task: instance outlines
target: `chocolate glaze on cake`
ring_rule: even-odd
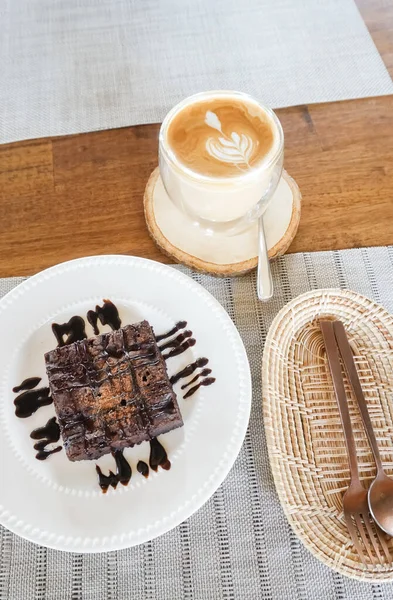
[[[70,460],[96,459],[104,454],[137,444],[145,440],[150,440],[183,424],[176,397],[168,377],[164,358],[159,349],[152,329],[146,320],[134,325],[128,325],[121,329],[61,347],[47,353],[45,357],[49,383],[67,455]]]

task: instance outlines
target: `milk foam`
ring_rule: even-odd
[[[196,174],[214,177],[236,177],[242,172],[254,168],[270,154],[275,144],[274,124],[266,113],[259,106],[234,97],[218,96],[187,104],[174,115],[167,126],[167,143],[177,160]]]
[[[208,154],[217,160],[236,165],[242,165],[251,168],[249,161],[253,151],[254,146],[253,139],[245,133],[238,133],[235,131],[228,136],[223,133],[221,123],[216,114],[210,111],[206,112],[205,122],[208,126],[219,131],[222,135],[217,138],[211,137],[207,139],[205,144]]]

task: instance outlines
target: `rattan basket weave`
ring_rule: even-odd
[[[384,464],[388,474],[393,474],[393,317],[380,306],[368,299],[351,291],[319,290],[302,295],[289,303],[276,317],[267,336],[263,359],[263,397],[264,419],[271,466],[278,494],[287,517],[295,532],[313,554],[327,565],[343,574],[360,580],[375,581],[393,581],[393,563],[362,565],[352,544],[342,515],[342,497],[349,483],[349,470],[342,428],[318,321],[321,316],[343,320],[350,341]],[[376,470],[355,399],[346,379],[346,385],[362,480],[367,487],[374,477]],[[388,544],[393,557],[393,539],[389,539]]]

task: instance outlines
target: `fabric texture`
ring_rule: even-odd
[[[236,89],[250,93],[273,108],[388,94],[393,93],[393,84],[353,0],[142,0],[2,0],[0,8],[0,142],[76,133],[132,125],[159,122],[173,105],[190,94],[209,89]]]
[[[279,504],[270,470],[263,425],[261,397],[261,364],[264,341],[272,319],[289,300],[308,290],[329,287],[350,288],[376,300],[393,313],[393,246],[367,249],[290,255],[281,258],[273,263],[275,296],[268,304],[258,302],[255,291],[255,273],[241,278],[220,280],[179,267],[208,289],[226,309],[236,325],[245,344],[251,366],[253,385],[253,402],[249,428],[238,459],[225,481],[214,495],[195,515],[164,536],[140,546],[123,551],[92,555],[62,553],[44,548],[23,540],[0,526],[0,598],[16,600],[36,599],[59,600],[227,600],[235,599],[304,600],[393,600],[393,584],[364,584],[343,577],[324,566],[307,551],[292,531]],[[0,294],[3,295],[23,279],[0,279]]]

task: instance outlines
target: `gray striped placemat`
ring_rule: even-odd
[[[113,600],[207,600],[256,599],[337,600],[393,599],[393,584],[363,584],[343,577],[319,563],[303,546],[291,530],[278,502],[269,466],[262,418],[261,395],[261,362],[264,340],[271,322],[278,310],[294,297],[308,290],[327,287],[351,288],[374,299],[393,313],[393,247],[292,255],[278,259],[273,265],[275,296],[268,304],[259,303],[255,294],[255,273],[242,278],[219,280],[182,269],[208,289],[222,304],[235,322],[245,343],[252,369],[254,397],[250,424],[242,450],[228,477],[210,501],[191,518],[164,536],[136,548],[99,555],[68,554],[46,549],[25,541],[0,527],[0,599]],[[17,278],[0,280],[0,295],[4,294],[23,279]]]

